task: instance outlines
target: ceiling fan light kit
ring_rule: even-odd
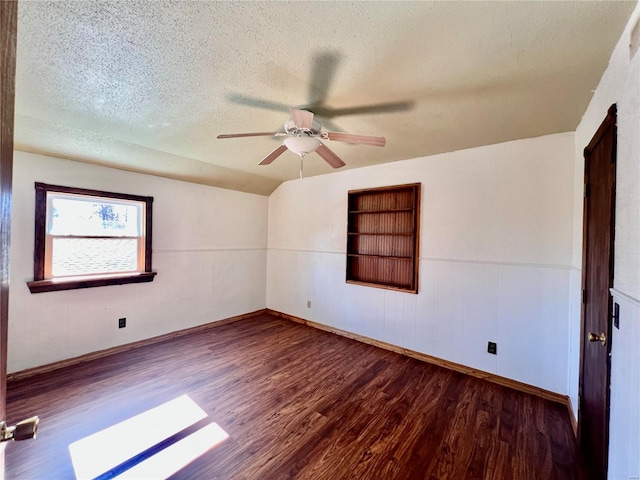
[[[386,142],[385,137],[380,137],[333,132],[326,132],[321,130],[321,124],[316,120],[313,111],[291,108],[290,112],[291,116],[284,124],[285,132],[265,132],[230,134],[221,134],[216,137],[222,139],[258,136],[286,136],[282,145],[272,152],[259,163],[259,165],[268,165],[288,149],[299,156],[301,160],[300,171],[300,178],[302,178],[302,160],[308,153],[317,152],[332,168],[340,168],[346,164],[335,153],[322,143],[322,140],[338,141],[350,143],[377,146],[384,146]]]
[[[289,150],[298,155],[303,156],[311,152],[315,152],[322,143],[317,136],[291,136],[284,139],[284,144]]]

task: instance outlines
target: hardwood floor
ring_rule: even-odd
[[[228,433],[230,438],[175,474],[174,478],[233,479],[417,479],[435,480],[508,479],[580,479],[576,444],[565,407],[549,401],[269,315],[262,315],[85,363],[9,384],[7,410],[11,422],[36,414],[42,418],[36,441],[11,443],[7,449],[7,479],[74,479],[68,444],[186,393]]]

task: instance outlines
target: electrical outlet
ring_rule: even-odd
[[[118,328],[125,328],[126,326],[126,317],[122,317],[124,318],[119,318],[118,323]]]
[[[307,308],[309,308],[310,310],[311,306],[311,300],[307,300]]]
[[[619,309],[619,305],[618,303],[614,303],[614,307],[613,322],[614,327],[618,329],[620,328],[619,324],[620,318],[619,319],[620,314]]]
[[[488,353],[493,354],[497,354],[497,344],[494,342],[490,342],[489,340],[488,345],[488,350],[487,348]]]

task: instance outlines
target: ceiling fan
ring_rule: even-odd
[[[321,130],[321,124],[316,120],[313,111],[291,108],[290,113],[291,117],[285,122],[284,127],[285,132],[264,132],[229,134],[222,134],[217,136],[218,139],[261,136],[286,137],[281,145],[263,159],[258,165],[266,165],[271,163],[288,149],[294,153],[300,156],[300,177],[303,177],[302,160],[308,153],[315,152],[334,168],[339,168],[346,165],[333,151],[323,144],[321,140],[328,140],[375,146],[384,146],[386,142],[384,137],[349,134],[340,132],[329,132]]]
[[[413,109],[414,101],[401,101],[364,105],[336,108],[330,107],[327,103],[330,88],[338,69],[341,59],[340,53],[333,51],[322,51],[315,54],[312,59],[312,65],[306,103],[300,109],[309,110],[322,119],[323,124],[335,131],[342,131],[340,127],[333,122],[334,118],[351,115],[368,114],[378,114],[404,112]],[[227,100],[233,103],[252,107],[285,112],[289,111],[289,106],[279,102],[237,93],[231,93],[226,95]]]

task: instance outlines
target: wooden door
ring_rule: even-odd
[[[8,313],[9,279],[9,255],[11,212],[11,197],[13,154],[13,131],[15,87],[15,72],[17,25],[17,2],[7,1],[0,1],[0,420],[6,420],[6,376]],[[0,446],[0,478],[4,478],[4,442]]]
[[[584,215],[582,347],[580,379],[579,430],[580,446],[592,479],[605,479],[607,475],[611,334],[611,300],[610,289],[613,285],[615,189],[616,129],[616,105],[610,108],[607,116],[590,143],[585,149],[585,184]]]

